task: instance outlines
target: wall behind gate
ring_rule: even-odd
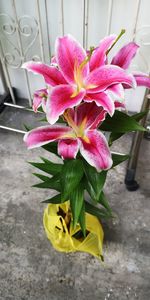
[[[11,87],[16,87],[18,97],[27,98],[31,104],[33,91],[43,86],[44,82],[40,76],[31,74],[20,68],[23,62],[31,59],[44,61],[48,64],[51,56],[54,52],[54,45],[56,36],[70,33],[76,37],[85,47],[96,46],[103,37],[107,34],[114,33],[118,34],[122,28],[126,28],[126,33],[112,51],[112,55],[125,43],[132,40],[136,41],[142,46],[137,57],[132,64],[131,69],[149,72],[150,64],[150,0],[70,0],[6,0],[0,0],[0,51],[1,59],[5,76],[15,102],[15,99]],[[127,108],[131,111],[139,111],[142,102],[144,93],[144,88],[139,88],[135,91],[127,91],[126,98]],[[2,93],[2,87],[0,82],[0,93]]]

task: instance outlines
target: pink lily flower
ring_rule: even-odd
[[[129,67],[132,60],[135,56],[139,47],[135,42],[131,42],[126,45],[122,47],[114,57],[111,62],[112,65],[116,65],[124,69],[126,69]],[[148,88],[150,88],[150,77],[146,74],[140,72],[138,73],[133,73],[133,75],[136,81],[138,87],[139,86],[144,86]],[[127,86],[125,83],[124,88],[130,88],[128,84]]]
[[[101,98],[101,94],[95,95],[88,93],[86,97],[86,101],[89,102],[93,101],[93,96],[95,96],[101,99],[101,105],[102,105],[105,110],[111,115],[113,115],[115,109],[118,108],[125,108],[125,106],[123,102],[125,97],[124,93],[124,89],[122,84],[114,84],[107,88],[107,92],[103,93],[103,100]],[[115,35],[110,35],[101,40],[99,45],[93,52],[89,62],[90,70],[91,71],[97,68],[105,65],[108,64],[107,53],[107,52],[110,48],[117,38],[117,36]],[[107,94],[112,99],[105,99],[105,94]],[[103,103],[102,101],[104,100],[108,100]],[[96,101],[97,106],[98,105],[98,101]],[[126,86],[130,87],[129,85]]]
[[[48,94],[47,89],[39,89],[41,90],[37,90],[34,94],[33,101],[33,108],[34,112],[37,112],[38,108],[42,106],[44,112],[46,112],[46,103]]]
[[[134,72],[133,75],[136,81],[138,87],[139,86],[144,86],[150,89],[150,76],[147,75],[147,74],[140,72],[142,73],[138,72],[139,73]]]
[[[25,143],[27,144],[28,148],[32,148],[39,147],[43,145],[54,141],[58,141],[58,152],[60,156],[64,159],[74,159],[80,149],[81,154],[88,163],[99,171],[108,169],[112,166],[112,162],[111,155],[106,138],[101,132],[96,129],[99,125],[105,118],[106,113],[101,107],[97,107],[95,103],[84,103],[80,105],[74,109],[67,109],[64,116],[69,126],[59,125],[50,125],[44,126],[34,129],[29,132],[25,134],[24,139]]]
[[[95,50],[90,60],[90,54],[88,57],[86,52],[76,40],[72,36],[68,35],[61,38],[58,38],[56,42],[56,56],[55,56],[58,66],[49,66],[41,63],[33,62],[24,63],[23,67],[36,73],[43,75],[46,83],[47,84],[53,87],[49,95],[47,102],[46,109],[48,121],[53,124],[58,120],[59,116],[63,114],[67,108],[72,108],[80,104],[82,100],[90,102],[95,101],[97,106],[102,106],[112,117],[115,107],[112,98],[109,92],[109,88],[115,85],[123,83],[134,88],[135,84],[134,78],[131,74],[127,74],[121,67],[110,65],[105,65],[106,57],[106,51],[113,43],[116,37],[114,35],[106,38],[101,42],[99,48]]]
[[[111,62],[112,65],[116,65],[124,69],[125,71],[129,67],[132,60],[135,56],[139,48],[139,47],[135,42],[131,42],[126,45],[122,47],[114,57]],[[100,43],[99,47],[96,48],[91,57],[90,62],[90,70],[93,70],[96,66],[97,68],[96,62],[99,62],[99,66],[103,65],[108,63],[108,60],[106,58],[106,53],[108,49],[106,45],[105,51],[106,52],[101,55],[102,47],[103,44],[107,45],[106,41],[111,41],[112,36],[108,36],[103,39]],[[119,85],[114,85],[107,89],[108,94],[109,93],[111,89],[111,94],[113,91],[114,101],[114,105],[116,109],[119,108],[125,108],[124,99],[124,89],[121,91],[122,88],[126,89],[131,88],[129,85],[123,84],[117,84]],[[139,72],[133,72],[133,75],[135,79],[137,86],[144,86],[148,88],[150,88],[150,78],[147,74]]]

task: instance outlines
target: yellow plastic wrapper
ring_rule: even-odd
[[[54,248],[58,251],[67,253],[70,252],[80,251],[89,253],[97,258],[102,259],[102,254],[103,236],[104,236],[102,227],[97,217],[94,216],[87,213],[85,214],[86,226],[86,230],[87,232],[86,237],[80,236],[81,228],[78,223],[74,230],[71,219],[71,215],[69,201],[61,204],[48,204],[48,205],[44,212],[43,221],[45,230],[48,238],[52,244]]]

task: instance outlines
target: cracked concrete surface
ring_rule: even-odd
[[[124,184],[125,168],[125,163],[117,167],[116,170],[110,172],[105,189],[111,205],[118,217],[117,221],[114,224],[110,221],[104,224],[105,230],[104,255],[105,261],[104,265],[100,264],[98,260],[87,254],[82,253],[64,254],[56,252],[52,247],[47,239],[43,229],[42,220],[44,205],[40,203],[41,200],[46,199],[51,191],[45,190],[34,189],[30,186],[37,181],[32,175],[33,168],[26,162],[30,160],[38,160],[38,156],[42,154],[48,157],[48,153],[41,149],[37,149],[28,151],[22,141],[22,135],[10,132],[4,130],[0,130],[0,155],[1,159],[0,188],[0,300],[82,300],[124,300],[128,299],[133,300],[150,300],[150,243],[149,239],[150,225],[149,211],[150,205],[149,201],[150,199],[150,166],[149,162],[150,144],[149,140],[143,140],[140,155],[137,174],[138,181],[140,182],[140,189],[135,192],[128,192]],[[118,152],[128,153],[131,141],[131,135],[127,135],[114,145],[114,149]],[[51,159],[55,159],[53,155]]]

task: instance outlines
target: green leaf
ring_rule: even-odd
[[[36,120],[39,122],[47,122],[47,118],[45,117],[40,119]]]
[[[124,161],[126,161],[130,156],[131,155],[126,155],[120,154],[112,153],[112,157],[113,163],[112,168],[116,166]]]
[[[84,161],[84,169],[88,182],[89,180],[90,185],[87,185],[87,189],[91,191],[90,193],[94,196],[96,202],[97,201],[98,201],[100,195],[104,185],[106,179],[107,171],[101,171],[99,174],[96,169],[88,164]],[[93,193],[94,190],[94,195]],[[92,189],[90,188],[92,187]],[[93,191],[91,190],[93,189]],[[91,184],[91,187],[90,186]]]
[[[73,223],[74,229],[78,221],[81,211],[83,204],[84,199],[83,198],[84,188],[82,182],[70,193],[70,201],[71,209],[73,217]]]
[[[38,107],[38,108],[37,112],[44,113],[42,106]]]
[[[109,139],[109,146],[111,146],[114,141],[118,139],[126,133],[127,132],[122,133],[118,132],[111,132]],[[150,110],[146,110],[143,112],[137,113],[133,115],[132,116],[133,119],[139,122],[149,111]]]
[[[81,227],[82,232],[84,237],[86,237],[86,228],[85,213],[85,204],[83,200],[83,203],[79,217],[79,223]]]
[[[50,179],[51,178],[42,174],[36,173],[32,173],[33,175],[37,177],[43,181],[46,181]]]
[[[100,208],[93,205],[85,201],[85,210],[86,212],[91,214],[99,218],[111,218],[112,216],[113,215],[106,210],[102,208],[101,210]]]
[[[59,183],[60,174],[56,174],[56,175],[51,178],[50,178],[47,180],[43,182],[41,182],[32,186],[33,187],[40,188],[53,189],[59,191],[61,190],[60,181]]]
[[[87,179],[86,177],[84,180],[84,184],[85,188],[93,201],[96,202],[97,202],[96,196],[92,186],[91,185]]]
[[[53,153],[58,156],[57,151],[57,143],[56,142],[52,142],[50,143],[49,143],[45,145],[42,146],[42,148],[49,152]]]
[[[53,197],[46,200],[42,201],[42,203],[48,203],[57,204],[61,203],[61,194],[58,194]]]
[[[147,116],[147,114],[149,111],[149,109],[146,110],[142,112],[137,113],[133,115],[132,114],[132,119],[133,117],[136,121],[140,121],[146,114]]]
[[[114,141],[118,139],[126,133],[124,133],[113,132],[110,134],[109,141],[109,146],[111,146]]]
[[[145,128],[139,124],[138,123],[135,119],[135,118],[128,115],[124,113],[117,110],[116,110],[113,116],[111,118],[108,114],[105,120],[103,122],[100,127],[100,130],[118,133],[123,133],[133,131],[145,131]]]
[[[100,194],[98,199],[96,199],[95,193],[91,185],[90,184],[89,182],[86,187],[87,190],[91,198],[91,200],[92,200],[97,203],[99,203],[107,209],[109,213],[111,210],[111,209],[107,200],[102,190],[101,193],[102,194]]]
[[[40,159],[46,164],[51,164],[52,162],[48,160],[48,159],[41,156],[40,155]],[[58,169],[59,168],[60,168],[60,170],[61,172],[61,169],[62,165],[60,165],[60,167],[59,166],[59,165],[59,164],[55,164],[58,165]]]
[[[81,180],[83,176],[83,164],[82,160],[77,159],[75,160],[71,160],[65,161],[61,171],[61,182],[62,196],[62,200],[67,199],[68,201],[71,192],[77,187]]]
[[[59,120],[58,118],[57,123],[67,124],[66,123],[66,121],[62,118],[64,117],[59,117]]]
[[[49,174],[54,175],[60,172],[61,172],[62,166],[64,165],[60,164],[52,163],[52,162],[46,159],[45,158],[45,162],[43,163],[29,162],[31,165]]]
[[[108,201],[103,191],[102,191],[100,196],[99,199],[98,203],[99,203],[104,207],[105,207],[108,212],[111,213],[112,211]]]
[[[25,124],[23,124],[24,127],[27,132],[33,129],[34,128],[32,128]]]
[[[109,213],[111,210],[111,209],[107,200],[102,190],[99,196],[99,198],[96,198],[95,193],[90,183],[88,182],[86,182],[86,188],[91,198],[91,200],[95,201],[93,202],[99,203],[107,209]],[[95,206],[95,203],[94,204]]]

